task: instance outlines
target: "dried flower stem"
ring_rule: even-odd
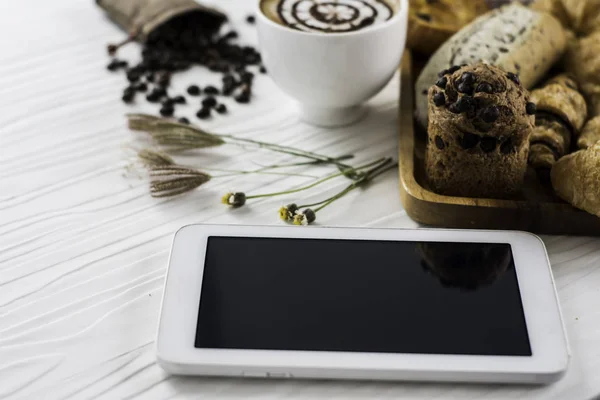
[[[290,190],[256,195],[247,196],[246,199],[253,199],[267,197],[272,197],[300,192],[314,187],[330,180],[342,176],[347,176],[348,171],[346,170],[338,173],[332,174],[313,183],[302,187]],[[383,163],[387,163],[390,159],[384,158],[356,167],[351,167],[353,173],[358,173],[358,171]],[[354,182],[358,183],[359,181]]]

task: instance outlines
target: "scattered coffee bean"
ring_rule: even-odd
[[[172,105],[163,105],[163,107],[161,107],[160,111],[159,111],[162,116],[169,117],[173,115],[174,111],[174,109]]]
[[[473,88],[472,84],[464,82],[461,82],[458,86],[457,88],[458,92],[462,93],[471,94],[473,93]]]
[[[466,72],[462,74],[460,80],[463,83],[470,84],[470,85],[474,84],[475,80],[475,76],[473,73],[469,72]]]
[[[107,66],[107,69],[110,71],[115,71],[120,68],[119,66],[119,62],[117,59],[113,59]]]
[[[254,24],[256,20],[255,16],[254,15],[250,15],[246,17],[246,22],[250,24]]]
[[[182,117],[178,119],[178,122],[182,124],[190,124],[190,123],[189,119],[185,117]]]
[[[157,81],[158,85],[159,85],[164,88],[168,87],[170,83],[170,74],[166,73],[160,74]]]
[[[436,146],[439,150],[443,150],[445,147],[445,143],[441,137],[440,136],[436,136],[435,138],[435,142]]]
[[[247,91],[243,91],[238,95],[233,98],[239,103],[244,104],[251,102],[250,101],[250,93]]]
[[[514,149],[514,147],[511,139],[510,138],[508,139],[500,145],[500,150],[502,154],[507,154],[511,153]]]
[[[199,86],[196,85],[192,85],[187,88],[187,93],[193,96],[197,96],[201,94],[201,90]]]
[[[167,96],[167,92],[165,88],[158,87],[154,88],[153,91],[151,91],[161,98]]]
[[[179,95],[177,96],[176,96],[172,99],[175,104],[185,104],[186,102],[185,96]]]
[[[528,102],[526,105],[526,113],[529,115],[533,115],[535,114],[537,109],[536,104],[532,102]]]
[[[238,38],[239,35],[238,34],[236,31],[231,31],[227,33],[220,39],[222,39],[226,40]]]
[[[500,112],[497,106],[491,105],[482,110],[480,116],[483,121],[487,123],[492,123],[496,121],[499,117],[500,116]]]
[[[146,81],[151,83],[154,82],[155,78],[154,79],[154,74],[152,73],[148,73],[146,76]]]
[[[135,82],[139,80],[140,79],[140,75],[138,71],[133,69],[130,69],[127,73],[127,77],[128,81],[133,82]]]
[[[211,96],[209,97],[204,98],[201,103],[203,107],[205,107],[209,108],[214,107],[217,105],[217,100],[215,99],[216,98]]]
[[[215,87],[213,86],[208,86],[204,88],[204,93],[210,95],[215,95],[219,94],[219,90]]]
[[[475,92],[487,93],[490,94],[493,92],[493,88],[492,85],[486,82],[481,82],[483,83],[478,84],[475,90]]]
[[[245,72],[240,75],[242,82],[247,83],[252,83],[252,82],[254,78],[254,74],[250,72]]]
[[[473,108],[475,107],[474,100],[471,96],[465,95],[461,97],[460,97],[456,103],[455,102],[457,109],[461,112],[470,112],[475,109]]]
[[[520,80],[518,75],[511,72],[508,72],[506,76],[508,76],[506,77],[515,83],[515,84],[520,85]]]
[[[161,96],[157,95],[154,91],[152,92],[146,96],[147,101],[151,103],[156,103],[160,101]]]
[[[486,136],[482,138],[481,139],[480,146],[483,151],[487,153],[494,151],[496,147],[497,143],[496,139],[492,137]]]
[[[478,144],[480,140],[480,136],[467,132],[465,132],[460,142],[461,147],[465,149],[470,149],[474,147]]]
[[[128,103],[132,103],[135,97],[134,92],[129,92],[125,91],[123,94],[122,98],[123,102]]]
[[[441,87],[439,88],[445,89],[447,84],[447,77],[443,76],[436,82],[436,86]]]
[[[450,74],[452,74],[457,71],[462,67],[459,66],[453,66],[446,71]]]
[[[446,100],[444,94],[440,92],[438,92],[433,96],[433,100],[434,104],[438,107],[444,106],[446,102]]]
[[[148,88],[146,83],[142,82],[141,82],[136,85],[135,85],[134,89],[139,92],[146,92]]]
[[[163,100],[163,102],[161,103],[163,107],[169,107],[173,108],[175,104],[174,99],[170,98],[166,98],[168,99]]]
[[[196,114],[197,117],[201,119],[207,119],[211,114],[211,109],[208,107],[202,107]]]
[[[259,72],[263,74],[266,74],[267,72],[267,71],[266,67],[261,65],[259,68]]]
[[[215,107],[215,111],[219,113],[219,114],[223,114],[227,112],[227,108],[225,104],[219,104]]]

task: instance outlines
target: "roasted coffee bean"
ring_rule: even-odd
[[[471,96],[465,95],[461,97],[460,97],[456,103],[455,102],[457,109],[461,112],[470,112],[474,109],[475,105],[474,100]]]
[[[250,15],[246,17],[246,22],[250,24],[254,24],[256,20],[254,15]]]
[[[528,102],[526,105],[526,113],[529,115],[533,115],[535,114],[537,109],[536,104],[532,102]]]
[[[113,59],[107,66],[107,69],[110,71],[115,71],[120,68],[119,66],[119,62],[117,59]]]
[[[160,96],[156,95],[156,93],[152,92],[146,96],[147,101],[151,103],[155,103],[160,101]]]
[[[452,74],[457,71],[462,67],[459,66],[453,66],[446,71],[450,74]]]
[[[444,106],[446,102],[446,100],[444,94],[440,92],[438,92],[433,96],[433,100],[434,104],[438,107]]]
[[[206,97],[206,98],[202,100],[201,105],[202,103],[203,107],[208,107],[208,108],[216,106],[217,102],[216,98],[211,96],[210,97]]]
[[[155,78],[154,79],[154,74],[152,73],[150,73],[146,75],[146,81],[151,83],[154,82]]]
[[[211,109],[208,107],[202,107],[196,114],[197,117],[201,119],[205,119],[211,116]]]
[[[219,90],[215,87],[213,86],[208,86],[204,88],[204,93],[210,95],[215,95],[219,94]]]
[[[223,114],[227,112],[227,108],[225,104],[219,104],[215,107],[215,111],[219,113],[219,114]]]
[[[457,88],[458,92],[468,94],[472,94],[474,89],[473,88],[472,84],[464,82],[461,82],[458,86]]]
[[[168,99],[163,100],[163,102],[161,103],[163,107],[169,107],[173,108],[175,103],[174,99],[170,98],[166,98]]]
[[[159,87],[155,87],[152,92],[156,94],[158,96],[162,98],[162,97],[167,96],[167,92],[166,89]]]
[[[449,70],[447,69],[445,69],[441,71],[438,74],[438,78],[442,78],[444,75],[448,74]]]
[[[463,149],[470,149],[474,147],[478,144],[480,140],[480,136],[467,132],[465,132],[461,140],[460,139],[460,144]]]
[[[440,136],[436,136],[434,141],[436,146],[439,150],[443,150],[445,147],[445,143],[441,137]]]
[[[239,35],[238,34],[236,31],[231,31],[227,33],[221,38],[226,40],[238,38]]]
[[[436,82],[436,86],[441,87],[439,88],[445,89],[447,84],[447,77],[443,76]]]
[[[515,83],[515,84],[520,85],[520,80],[518,75],[511,72],[508,72],[506,76],[508,76],[506,77]]]
[[[463,83],[470,84],[472,85],[475,81],[475,76],[473,73],[469,72],[466,72],[462,74],[460,80]]]
[[[175,104],[185,104],[186,102],[185,96],[179,95],[177,96],[176,96],[172,99]]]
[[[481,139],[480,146],[483,151],[487,153],[494,151],[496,147],[497,143],[496,139],[492,137],[486,136],[482,138]]]
[[[267,73],[267,71],[266,67],[262,66],[260,66],[259,71],[260,73],[265,74]]]
[[[190,123],[189,119],[185,117],[182,117],[178,119],[178,122],[182,124],[190,124]]]
[[[118,68],[122,68],[121,69],[129,67],[128,66],[128,62],[123,60],[122,61],[118,61],[117,64]]]
[[[236,102],[240,103],[245,104],[250,102],[250,92],[245,90],[236,96],[235,97]]]
[[[247,83],[252,83],[252,82],[254,78],[254,74],[250,72],[244,72],[244,73],[240,75],[242,82]]]
[[[166,73],[160,75],[157,81],[158,85],[165,87],[169,86],[170,82],[170,74],[166,74]]]
[[[493,89],[492,85],[486,82],[481,82],[483,83],[478,84],[475,90],[475,92],[487,93],[489,94],[493,93]]]
[[[168,117],[172,116],[174,112],[174,108],[171,106],[167,105],[163,105],[163,107],[161,107],[160,111],[159,111],[162,116]]]
[[[135,82],[139,80],[140,78],[140,74],[137,70],[131,69],[127,72],[127,77],[128,81],[133,82]]]
[[[193,96],[197,96],[201,94],[201,90],[199,86],[196,85],[192,85],[187,88],[187,93]]]
[[[500,112],[497,106],[491,105],[482,110],[480,116],[483,121],[487,123],[492,123],[496,121],[499,117],[500,116]]]
[[[128,103],[129,103],[133,102],[135,96],[134,92],[128,92],[127,90],[123,93],[122,98],[123,102]]]
[[[222,82],[225,83],[234,83],[235,81],[235,77],[231,74],[227,74],[222,77]]]
[[[507,154],[511,153],[514,149],[514,146],[511,139],[510,138],[501,144],[500,149],[501,153],[503,154]]]
[[[134,89],[139,92],[146,92],[148,88],[146,83],[142,82],[141,82],[136,85],[135,85]]]

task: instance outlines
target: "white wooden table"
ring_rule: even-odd
[[[119,100],[124,78],[106,71],[105,43],[121,38],[123,34],[108,21],[92,0],[3,0],[0,9],[0,398],[86,399],[91,398],[285,398],[504,399],[509,398],[588,399],[600,394],[600,238],[579,237],[544,237],[554,270],[573,355],[569,372],[558,384],[542,387],[394,383],[236,380],[169,377],[156,365],[153,345],[169,246],[173,232],[182,225],[201,222],[217,223],[278,224],[277,209],[284,202],[322,198],[339,190],[348,182],[341,179],[298,197],[263,199],[237,211],[218,204],[221,195],[230,189],[255,193],[276,190],[308,181],[304,178],[285,178],[278,176],[248,176],[217,179],[187,196],[161,201],[148,196],[147,182],[126,167],[133,162],[131,147],[141,146],[140,138],[126,129],[124,115],[128,110],[158,111],[144,102],[129,108]],[[396,153],[398,79],[371,101],[368,117],[353,127],[326,131],[299,123],[293,104],[264,76],[257,76],[254,102],[248,106],[229,103],[231,115],[203,123],[203,127],[219,132],[269,140],[333,154],[357,153],[357,161]],[[400,229],[417,225],[406,216],[399,199],[396,172],[389,172],[365,192],[355,191],[317,216],[319,225],[395,227]],[[225,148],[197,153],[183,162],[201,167],[240,169],[281,159],[264,152]],[[247,43],[255,43],[255,29],[242,21],[252,7],[249,0],[220,0]],[[174,86],[181,90],[191,83],[219,82],[220,77],[197,68],[175,79]],[[122,54],[131,60],[138,51],[133,47]],[[185,108],[185,114],[192,118],[198,106]],[[321,176],[326,170],[313,170]]]

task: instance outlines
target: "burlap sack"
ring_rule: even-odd
[[[195,18],[194,22],[201,29],[207,32],[216,32],[227,19],[226,15],[219,10],[199,4],[192,0],[96,0],[96,3],[108,13],[109,17],[125,30],[138,41],[145,42],[150,34],[158,27],[175,18],[186,15]]]

